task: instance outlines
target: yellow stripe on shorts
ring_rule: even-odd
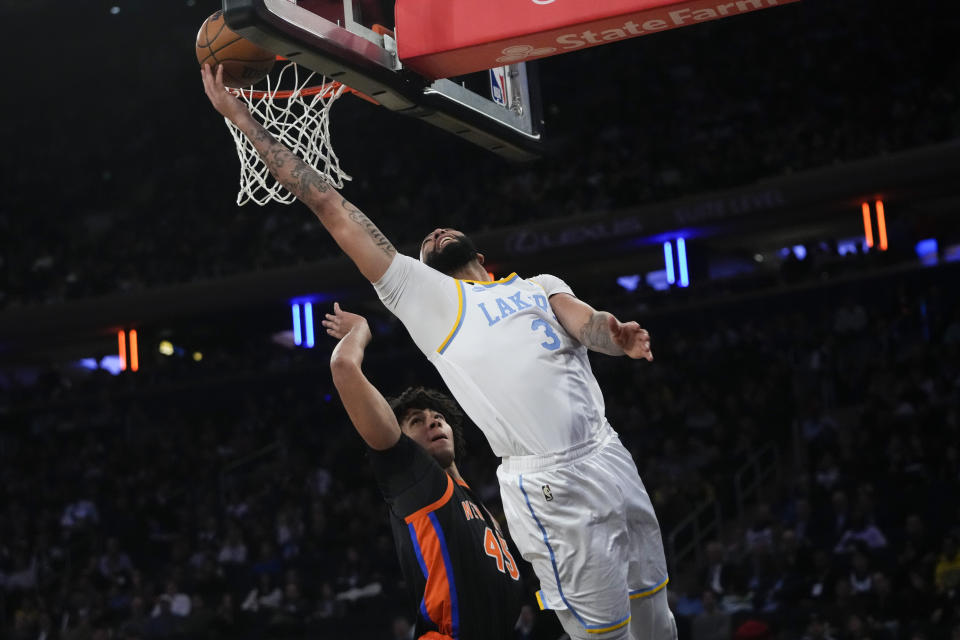
[[[647,597],[653,595],[661,590],[666,587],[667,583],[669,582],[669,578],[666,578],[663,582],[656,586],[651,589],[644,591],[635,593],[629,595],[629,599],[635,599]]]
[[[588,633],[595,634],[603,633],[621,628],[627,625],[631,621],[631,616],[629,616],[624,620],[614,625],[605,628],[595,629],[586,629]]]

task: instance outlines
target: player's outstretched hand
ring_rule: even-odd
[[[366,319],[362,316],[342,310],[338,302],[334,302],[334,314],[327,313],[322,323],[328,334],[338,339],[342,339],[349,334],[353,334],[358,336],[362,340],[364,344],[368,343],[371,337],[371,333]]]
[[[225,86],[223,82],[223,66],[218,64],[215,72],[211,69],[209,64],[205,63],[201,68],[202,78],[206,95],[216,110],[222,115],[236,124],[241,117],[249,114],[247,107],[229,90]]]
[[[648,332],[642,328],[634,321],[622,323],[611,315],[609,319],[609,327],[613,342],[621,348],[627,356],[636,359],[645,359],[649,361],[654,360],[651,348],[651,340]]]

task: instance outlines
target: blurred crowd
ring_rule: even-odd
[[[956,640],[960,627],[958,412],[960,396],[960,325],[955,266],[877,277],[867,273],[843,285],[770,291],[751,300],[722,299],[691,308],[685,301],[650,312],[646,295],[581,291],[584,298],[645,323],[654,337],[654,364],[602,357],[593,359],[613,424],[636,459],[667,536],[693,508],[717,500],[726,523],[714,541],[704,541],[704,562],[674,566],[670,593],[684,639],[754,638]],[[26,640],[137,638],[198,638],[409,637],[409,611],[381,499],[364,458],[363,448],[336,399],[326,367],[331,344],[296,350],[266,341],[209,350],[203,361],[146,356],[140,372],[113,377],[101,370],[81,376],[51,369],[28,383],[4,380],[0,404],[5,426],[0,433],[0,617],[4,637]],[[366,366],[373,381],[393,393],[415,382],[437,383],[435,375],[396,322],[384,316],[372,318],[376,336]],[[463,473],[495,513],[499,512],[494,457],[472,428]],[[732,477],[756,451],[769,445],[781,452],[777,477],[744,502]],[[518,621],[517,638],[558,638],[555,624],[529,606]]]
[[[777,481],[760,490],[757,500],[706,547],[706,560],[695,574],[681,575],[674,586],[674,606],[690,639],[767,638],[910,640],[960,637],[960,459],[960,331],[956,287],[945,280],[936,283],[885,279],[834,297],[829,307],[815,296],[792,295],[780,302],[781,317],[765,303],[763,320],[742,318],[742,324],[719,329],[712,342],[715,358],[694,351],[690,362],[709,362],[733,375],[727,392],[744,395],[737,432],[744,441],[737,456],[721,460],[729,474],[767,434],[784,424],[753,419],[764,414],[750,407],[750,401],[762,404],[786,384],[790,431]],[[771,379],[764,366],[741,360],[744,344],[759,346],[765,360],[779,360],[789,376]],[[726,424],[717,410],[730,400],[713,385],[712,393],[690,389],[690,397],[705,397],[705,415]],[[757,378],[752,384],[733,372],[753,370]],[[704,376],[696,371],[689,379],[699,382]],[[689,442],[684,451],[698,450]]]
[[[898,256],[871,254],[838,259],[829,245],[749,277],[697,284],[696,291],[625,290],[599,283],[579,295],[651,329],[655,363],[595,358],[609,417],[637,461],[667,535],[697,507],[717,501],[724,526],[702,545],[702,561],[674,565],[670,592],[683,640],[960,640],[960,309],[955,266],[871,276]],[[51,369],[29,379],[0,378],[0,636],[21,640],[361,637],[407,640],[410,613],[386,518],[362,449],[338,402],[326,366],[331,344],[308,350],[224,337],[204,348],[203,361],[147,354],[137,375]],[[769,11],[553,59],[542,65],[547,142],[542,161],[517,167],[349,98],[334,108],[334,141],[344,167],[356,177],[344,191],[401,247],[438,224],[476,231],[529,221],[615,210],[954,139],[960,135],[959,68],[952,48],[959,18],[934,0],[914,2],[907,21],[893,2],[808,0]],[[0,204],[0,310],[313,262],[338,250],[300,206],[234,207],[237,168],[228,137],[202,96],[192,59],[168,55],[170,40],[188,42],[208,11],[189,2],[177,9],[150,2],[98,17],[105,38],[82,47],[111,81],[94,99],[78,100],[90,76],[70,73],[25,110],[16,91],[0,96],[0,106],[23,114],[0,123],[12,152],[0,159],[5,196]],[[388,393],[437,378],[395,320],[374,316],[376,338],[367,362],[369,373]],[[473,429],[464,474],[492,510],[498,512],[495,459]],[[772,478],[745,500],[734,477],[761,447],[779,452]],[[556,640],[556,626],[528,604],[517,623],[517,639]],[[53,38],[69,43],[90,9],[69,5],[49,28]],[[21,20],[51,8],[38,3],[15,7]]]
[[[951,45],[959,17],[934,0],[914,2],[907,21],[900,4],[867,0],[806,0],[801,3],[554,58],[541,64],[546,131],[544,159],[531,165],[509,165],[458,140],[349,97],[333,109],[333,138],[344,167],[356,177],[344,191],[400,247],[440,224],[473,231],[536,220],[613,210],[955,139],[960,131],[957,87],[960,71]],[[207,9],[190,1],[179,8],[151,2],[123,7],[113,16],[80,5],[59,8],[71,19],[49,25],[53,36],[70,43],[78,37],[73,23],[91,23],[89,31],[105,37],[76,46],[98,60],[107,83],[86,99],[88,76],[74,74],[36,92],[57,92],[23,110],[17,91],[0,98],[21,116],[0,125],[13,152],[0,159],[6,195],[0,203],[0,308],[79,298],[310,262],[338,252],[303,207],[233,205],[238,169],[229,137],[203,96],[193,61],[188,55],[167,55],[171,42],[190,42]],[[44,7],[16,5],[20,21]],[[134,60],[113,54],[118,49],[133,51]],[[62,94],[76,98],[63,110]],[[12,38],[29,38],[27,29]]]

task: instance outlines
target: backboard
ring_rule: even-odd
[[[364,93],[392,111],[425,121],[511,160],[535,159],[541,136],[542,120],[537,81],[532,69],[522,62],[491,69],[467,78],[430,79],[406,68],[399,59],[392,29],[392,2],[376,0],[222,0],[225,19],[230,28],[247,39],[309,69]],[[389,20],[390,24],[374,23],[378,20]]]

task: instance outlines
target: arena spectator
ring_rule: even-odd
[[[691,625],[691,634],[692,640],[731,640],[731,618],[729,614],[722,611],[718,608],[716,596],[712,590],[706,590],[702,597],[703,608],[702,612],[693,617]]]
[[[868,522],[866,517],[863,513],[858,511],[851,517],[848,528],[842,535],[834,548],[834,552],[840,554],[848,553],[855,550],[858,545],[865,545],[868,550],[880,550],[887,547],[887,539],[876,525]]]
[[[158,597],[158,602],[151,613],[151,617],[158,617],[166,610],[175,617],[186,617],[190,615],[192,604],[190,597],[181,591],[176,583],[171,580],[166,583],[165,592]]]
[[[958,548],[957,539],[956,535],[949,535],[944,539],[941,551],[935,569],[935,581],[936,587],[940,592],[944,592],[955,589],[960,586],[960,548]]]
[[[732,590],[738,583],[740,579],[740,572],[737,566],[725,560],[723,548],[719,542],[714,541],[709,543],[706,548],[707,563],[701,581],[702,588],[712,591],[716,595],[721,597]]]

